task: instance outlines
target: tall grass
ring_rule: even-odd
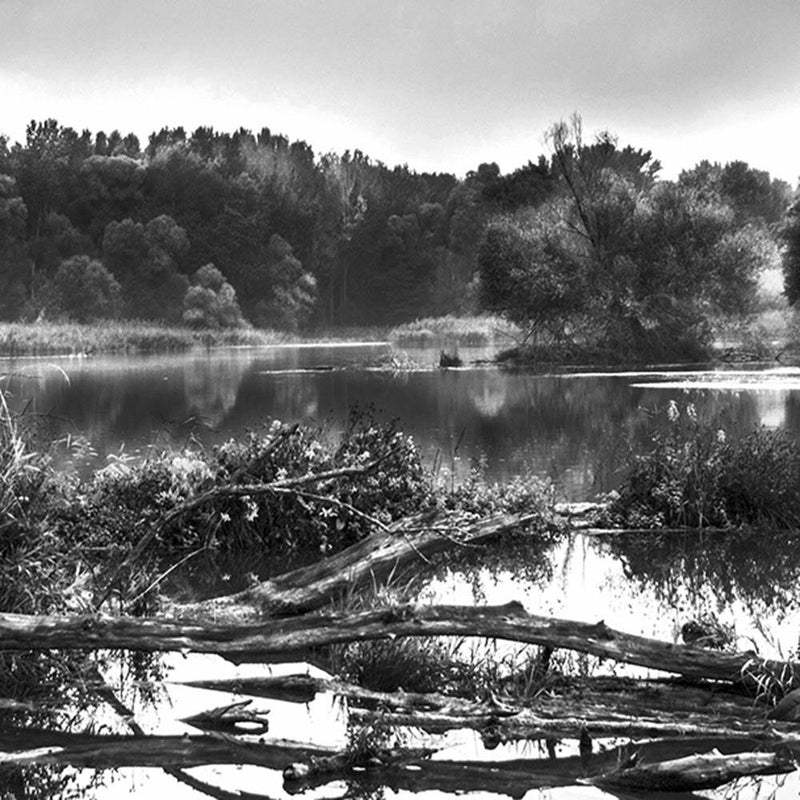
[[[426,346],[451,347],[455,345],[482,347],[498,342],[507,343],[514,341],[520,334],[519,328],[501,317],[489,315],[485,316],[459,317],[452,315],[421,319],[395,327],[389,333],[390,340],[400,346]]]
[[[250,328],[240,328],[217,330],[197,330],[185,327],[169,326],[140,321],[106,321],[95,324],[48,322],[32,324],[16,323],[0,323],[0,355],[13,356],[32,354],[46,354],[85,355],[97,352],[123,352],[127,353],[177,351],[187,350],[198,347],[271,345],[288,341],[290,336],[280,332]]]

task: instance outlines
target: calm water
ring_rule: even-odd
[[[193,436],[208,444],[258,428],[273,417],[286,422],[302,421],[339,431],[352,406],[373,407],[378,420],[398,419],[403,430],[413,435],[427,462],[461,475],[481,463],[489,478],[501,480],[527,471],[554,479],[563,498],[581,499],[615,486],[630,442],[647,439],[659,422],[669,400],[695,403],[700,413],[723,420],[730,429],[749,430],[759,424],[788,427],[800,435],[800,374],[795,372],[745,373],[729,370],[689,375],[655,373],[548,375],[501,372],[488,366],[442,371],[434,368],[439,351],[408,351],[420,369],[395,371],[378,367],[393,355],[389,345],[292,347],[208,352],[192,355],[19,360],[0,362],[1,385],[9,389],[12,407],[36,414],[50,436],[79,435],[87,438],[98,455],[76,459],[83,470],[102,466],[111,453],[145,453],[148,447],[180,447]],[[485,352],[461,350],[465,362],[487,356]]]
[[[561,496],[580,500],[615,485],[629,444],[646,440],[665,420],[665,408],[672,399],[682,408],[691,401],[702,415],[731,430],[746,431],[757,425],[782,426],[800,435],[800,372],[788,370],[541,375],[502,372],[483,367],[446,371],[433,370],[439,352],[410,352],[423,369],[395,372],[378,367],[392,355],[387,344],[364,347],[273,348],[163,357],[16,360],[0,366],[13,406],[39,415],[48,435],[86,436],[98,453],[72,465],[85,471],[102,465],[110,453],[145,453],[148,447],[180,446],[192,435],[209,444],[260,426],[269,418],[314,423],[337,432],[352,405],[373,405],[377,419],[399,418],[402,428],[413,435],[428,462],[462,475],[478,463],[496,480],[528,471],[555,479]],[[426,598],[455,603],[520,601],[534,613],[607,624],[626,631],[673,641],[686,620],[712,611],[735,629],[740,649],[755,647],[765,656],[786,656],[797,648],[800,631],[800,551],[794,542],[770,538],[708,535],[700,538],[575,537],[554,542],[521,559],[488,552],[470,569],[442,574],[426,589]],[[80,796],[102,800],[132,796],[198,798],[204,795],[159,769],[53,770],[52,792],[32,792],[31,797],[69,796],[56,788],[66,775],[69,787],[85,787]],[[270,736],[342,746],[347,732],[345,709],[330,696],[321,696],[306,706],[255,698],[254,706],[270,709]],[[148,732],[180,735],[191,730],[178,719],[241,698],[172,684],[155,706],[136,702],[136,716]],[[225,790],[210,796],[259,796],[288,799],[278,772],[255,767],[205,766],[190,770],[193,777]],[[165,658],[165,668],[173,681],[306,671],[305,665],[235,667],[216,657],[175,655]],[[543,759],[539,746],[527,743],[486,752],[475,735],[459,732],[448,736],[441,760]],[[709,798],[796,797],[800,783],[795,775],[702,793]],[[530,798],[610,798],[595,788],[573,786],[529,791]],[[339,783],[306,793],[314,799],[349,796],[352,787]],[[592,663],[587,668],[627,674],[626,668]],[[557,752],[568,758],[576,750],[565,743]],[[424,798],[450,797],[430,787]],[[462,350],[465,361],[486,355]]]

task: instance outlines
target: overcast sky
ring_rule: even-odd
[[[465,172],[485,161],[496,161],[505,173],[544,153],[543,132],[553,122],[578,110],[588,132],[607,129],[617,132],[621,142],[654,151],[669,178],[703,158],[721,161],[740,159],[795,184],[800,174],[800,0],[123,0],[0,0],[0,133],[20,141],[29,120],[53,117],[77,129],[134,131],[142,138],[163,126],[211,125],[220,130],[263,127],[305,140],[318,152],[358,149],[391,165],[403,162],[418,170]]]

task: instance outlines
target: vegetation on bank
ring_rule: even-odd
[[[140,320],[215,329],[255,326],[293,333],[358,325],[398,325],[397,342],[412,345],[454,335],[465,344],[484,344],[498,337],[452,320],[452,314],[496,313],[521,330],[532,347],[522,358],[551,354],[548,361],[693,360],[709,349],[713,320],[751,310],[758,273],[783,266],[788,302],[799,297],[800,208],[788,185],[742,162],[699,163],[672,181],[659,179],[660,164],[648,150],[620,146],[608,131],[586,141],[578,117],[549,129],[549,153],[506,175],[494,163],[481,164],[464,177],[391,168],[360,153],[316,155],[306,142],[292,142],[266,129],[228,134],[201,127],[192,132],[166,128],[152,135],[144,147],[134,135],[73,130],[52,120],[30,123],[24,142],[11,144],[0,134],[0,320]]]
[[[671,401],[667,410],[667,430],[655,436],[648,451],[633,455],[626,479],[618,492],[613,492],[605,520],[610,526],[628,528],[733,527],[766,525],[784,530],[800,528],[800,445],[787,431],[759,428],[739,438],[730,437],[722,424],[699,420],[691,402],[682,409]]]
[[[88,355],[103,353],[139,353],[181,351],[199,347],[272,345],[287,342],[292,338],[285,333],[248,327],[217,329],[201,329],[179,326],[169,326],[143,321],[107,321],[83,324],[71,322],[0,323],[0,356],[18,356],[35,354]]]
[[[308,561],[340,550],[400,518],[448,511],[469,519],[506,510],[539,509],[543,528],[552,523],[552,494],[536,480],[507,487],[452,487],[437,479],[423,465],[414,442],[393,424],[376,424],[369,414],[354,413],[340,435],[333,436],[320,429],[274,422],[263,431],[209,450],[196,449],[151,456],[142,463],[116,458],[86,481],[54,470],[47,455],[29,449],[27,432],[6,410],[3,416],[0,565],[0,610],[34,613],[93,608],[113,580],[115,596],[129,612],[143,608],[156,597],[147,590],[162,559],[178,552],[247,552],[253,561],[292,557]],[[118,576],[118,567],[144,540],[149,544],[133,568]]]
[[[440,347],[464,346],[469,347],[484,347],[490,345],[507,344],[517,339],[521,333],[520,329],[513,323],[498,315],[459,316],[447,315],[440,317],[428,317],[391,328],[388,339],[398,346],[415,347],[435,346]]]

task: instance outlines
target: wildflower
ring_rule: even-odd
[[[718,429],[716,433],[716,439],[719,444],[724,444],[726,440],[726,432],[722,429]]]
[[[697,420],[697,414],[696,409],[693,403],[688,403],[686,409],[687,415],[691,421],[696,422]]]
[[[674,400],[670,400],[667,411],[667,416],[670,422],[675,422],[679,417],[680,413],[677,405]]]
[[[229,513],[227,512],[222,512],[221,511],[220,516],[221,521],[226,522],[230,522],[231,517]]]

